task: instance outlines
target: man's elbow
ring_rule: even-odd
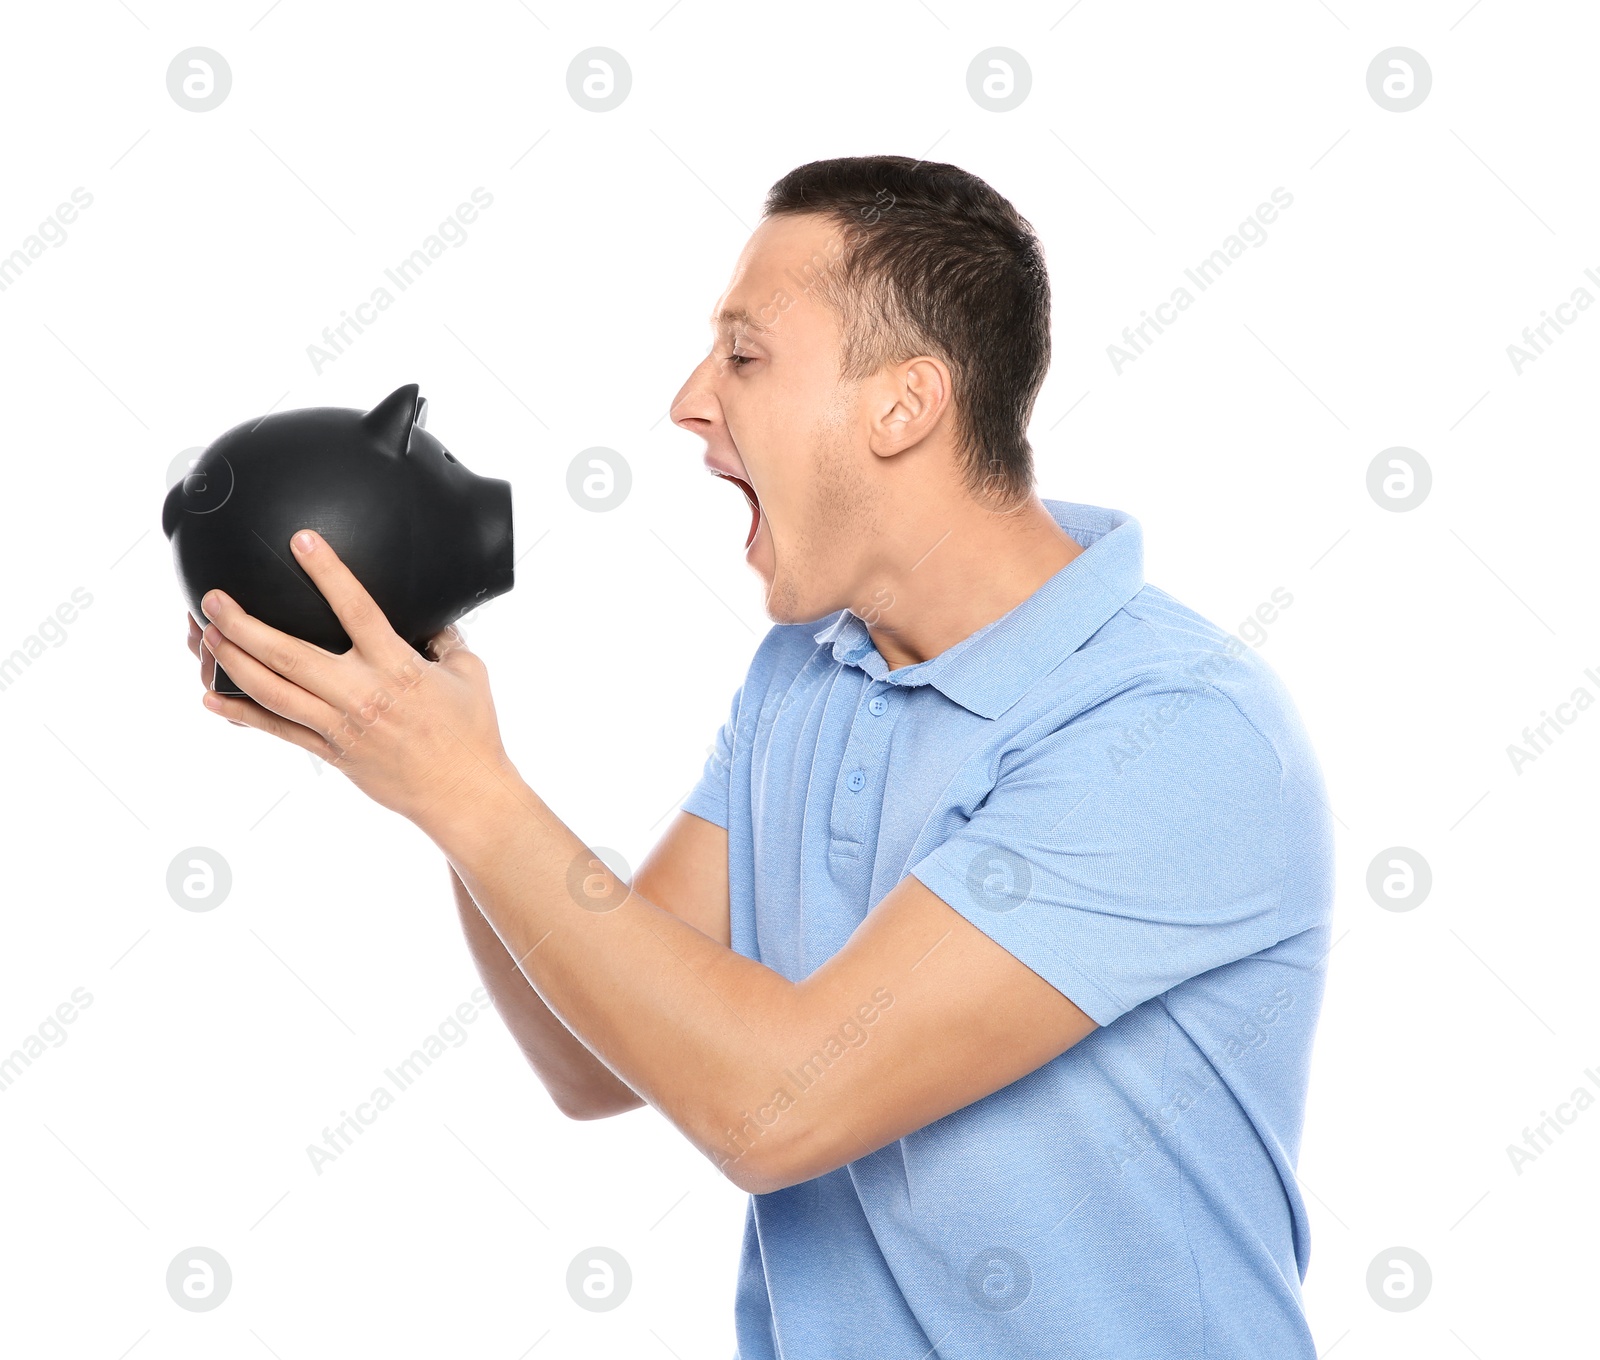
[[[586,1122],[608,1118],[643,1106],[646,1102],[635,1094],[621,1095],[597,1095],[578,1093],[561,1093],[551,1095],[558,1109],[567,1119]]]
[[[741,1126],[725,1128],[720,1138],[709,1141],[708,1147],[711,1158],[726,1179],[741,1190],[751,1194],[767,1194],[799,1184],[835,1167],[817,1165],[815,1149],[810,1155],[801,1154],[802,1131],[792,1123],[786,1127],[782,1118],[764,1126],[748,1117]]]
[[[759,1156],[754,1149],[748,1149],[720,1161],[718,1165],[724,1177],[740,1190],[750,1194],[767,1194],[787,1188],[807,1178],[792,1174],[769,1150],[763,1150]]]

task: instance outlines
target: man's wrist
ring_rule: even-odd
[[[544,819],[545,806],[508,759],[492,765],[483,765],[425,815],[416,819],[421,828],[449,859],[469,862],[486,846],[507,844],[508,833],[520,822],[530,818]]]

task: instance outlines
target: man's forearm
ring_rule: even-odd
[[[525,782],[510,773],[492,779],[479,801],[424,829],[440,847],[512,958],[547,1007],[618,1077],[678,1127],[720,1169],[742,1153],[727,1135],[736,1111],[770,1094],[771,1081],[792,1057],[785,1040],[799,1031],[796,986],[766,966],[734,952],[619,883]],[[728,1171],[737,1184],[749,1168]]]
[[[450,866],[451,883],[467,944],[497,1011],[559,1108],[572,1118],[593,1118],[638,1107],[644,1102],[581,1043],[542,1001],[479,908],[454,868]]]

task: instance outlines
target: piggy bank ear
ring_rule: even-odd
[[[412,428],[422,428],[425,424],[427,400],[420,397],[418,385],[413,383],[397,389],[362,417],[362,422],[382,448],[400,457],[408,452]]]

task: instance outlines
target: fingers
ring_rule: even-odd
[[[259,706],[323,739],[344,721],[340,712],[306,687],[304,678],[289,679],[273,665],[265,665],[213,625],[203,635],[204,644],[215,659],[214,666],[220,666]]]
[[[381,663],[413,650],[394,631],[383,613],[366,589],[322,537],[313,530],[303,529],[292,535],[290,549],[329,603],[352,642],[372,659]]]
[[[203,645],[203,633],[200,625],[191,614],[187,614],[188,630],[187,644],[190,651],[201,662],[201,676],[203,687],[208,690],[215,689],[215,659]]]
[[[250,699],[233,696],[208,694],[207,698],[217,706],[213,710],[236,725],[254,727],[286,740],[332,763],[336,763],[342,753],[317,733],[267,709]]]
[[[269,671],[330,704],[337,699],[330,663],[339,660],[334,654],[281,631],[250,615],[221,590],[211,590],[204,596],[203,605],[212,627],[203,637],[214,631],[233,644],[260,669]],[[225,670],[243,683],[243,676],[234,675],[233,667],[218,655],[218,660]]]

